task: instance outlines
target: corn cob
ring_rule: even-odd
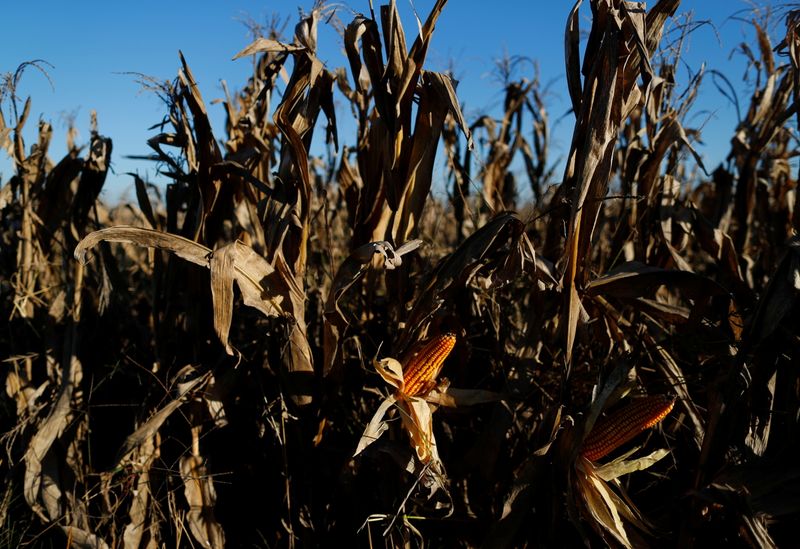
[[[410,358],[404,368],[404,393],[409,396],[416,396],[431,386],[440,371],[445,360],[455,345],[456,337],[453,333],[446,333],[434,337],[430,340],[415,354]]]
[[[674,398],[666,395],[656,395],[637,399],[603,419],[598,421],[584,441],[581,452],[583,456],[592,461],[599,459],[611,452],[643,431],[657,424],[668,415],[674,405]]]

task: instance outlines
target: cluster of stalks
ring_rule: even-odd
[[[168,112],[147,144],[166,188],[132,175],[136,201],[111,208],[98,200],[112,160],[112,143],[93,116],[90,142],[81,148],[70,129],[66,157],[50,161],[51,125],[40,121],[37,143],[27,149],[22,137],[32,101],[19,101],[15,88],[28,63],[3,80],[0,143],[12,158],[15,174],[0,186],[0,351],[3,367],[0,546],[115,548],[362,545],[433,546],[768,546],[795,541],[800,489],[800,250],[796,163],[800,91],[800,15],[790,12],[776,47],[764,21],[754,21],[750,99],[721,166],[704,166],[695,149],[702,132],[685,124],[706,73],[697,72],[683,90],[676,83],[687,25],[672,25],[680,0],[660,0],[649,7],[619,0],[590,0],[591,26],[584,36],[579,0],[566,24],[566,86],[575,125],[561,178],[551,154],[551,129],[540,79],[505,76],[503,115],[465,119],[452,77],[424,68],[444,0],[437,0],[410,45],[394,0],[340,27],[347,62],[335,69],[317,58],[317,28],[339,21],[335,6],[319,6],[302,16],[291,37],[269,28],[235,57],[253,65],[251,80],[221,101],[228,116],[223,139],[213,134],[205,101],[183,55],[175,81],[155,84]],[[357,132],[348,142],[338,134],[336,102],[349,106]],[[527,179],[533,200],[523,204],[520,188]],[[447,200],[433,200],[430,190],[445,186]]]

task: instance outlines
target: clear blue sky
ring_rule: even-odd
[[[18,90],[23,99],[32,95],[32,109],[25,144],[34,143],[38,118],[49,120],[55,126],[51,156],[57,162],[65,152],[66,117],[73,116],[80,134],[79,143],[86,143],[89,136],[89,113],[96,109],[101,133],[114,139],[113,170],[103,196],[114,199],[133,186],[125,172],[136,171],[152,181],[159,181],[152,163],[126,159],[124,155],[147,154],[146,139],[155,133],[146,129],[161,120],[166,110],[154,94],[143,92],[130,71],[173,80],[179,65],[177,51],[182,49],[195,75],[209,109],[216,137],[224,138],[224,116],[222,106],[209,104],[223,95],[219,81],[225,80],[233,92],[245,83],[252,64],[246,59],[230,59],[252,39],[243,21],[249,18],[264,24],[275,12],[288,20],[287,35],[297,21],[298,7],[309,9],[314,2],[307,0],[189,2],[179,1],[98,2],[89,0],[77,2],[6,3],[2,8],[4,45],[0,50],[0,72],[12,72],[22,62],[41,58],[53,66],[47,69],[52,83],[35,69],[27,71]],[[502,99],[501,87],[493,76],[493,60],[504,54],[527,56],[538,61],[542,82],[552,82],[549,106],[551,121],[560,118],[569,107],[564,75],[563,30],[573,2],[533,0],[450,0],[439,20],[426,67],[441,71],[453,66],[460,83],[458,92],[469,120],[480,111],[499,115]],[[742,55],[729,56],[740,41],[754,42],[748,25],[728,17],[753,4],[739,0],[683,0],[679,12],[693,11],[695,20],[711,20],[716,28],[704,26],[692,34],[685,61],[695,71],[703,63],[726,74],[739,88],[742,109],[748,105]],[[698,102],[697,124],[710,114],[699,150],[710,169],[725,157],[736,121],[735,111],[707,79]],[[340,39],[331,28],[322,26],[319,56],[331,69],[347,65]],[[573,118],[565,117],[555,131],[555,154],[566,154]],[[346,24],[356,12],[368,12],[369,0],[349,0],[336,11]],[[410,1],[398,0],[409,44],[417,34]],[[415,0],[413,4],[423,21],[435,0]],[[4,153],[0,152],[0,172],[4,183],[11,175],[11,164]],[[344,144],[354,138],[347,121],[339,129]],[[588,29],[589,21],[585,16],[581,24]],[[9,121],[8,104],[2,109]]]

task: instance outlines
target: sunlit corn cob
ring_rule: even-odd
[[[404,393],[409,396],[416,396],[431,386],[438,375],[445,360],[455,345],[456,337],[453,333],[446,333],[434,337],[430,340],[414,355],[410,359],[404,368]]]
[[[629,404],[597,422],[585,440],[581,452],[583,456],[592,461],[599,459],[611,452],[643,431],[655,425],[667,416],[674,406],[674,398],[666,395],[656,395],[635,399]]]

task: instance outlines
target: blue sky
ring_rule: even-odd
[[[54,128],[51,156],[56,162],[65,152],[66,119],[74,117],[81,144],[88,141],[90,110],[97,110],[100,132],[114,139],[113,170],[103,196],[115,199],[133,186],[125,172],[135,171],[152,181],[159,182],[152,163],[127,159],[123,156],[149,153],[145,140],[156,132],[146,129],[160,121],[166,111],[154,94],[142,91],[133,73],[143,73],[163,80],[175,78],[179,64],[177,50],[183,51],[203,93],[217,138],[224,137],[223,106],[209,104],[223,95],[220,80],[225,80],[232,92],[244,84],[252,67],[248,59],[230,59],[252,40],[244,20],[264,23],[277,13],[288,21],[287,35],[297,21],[298,7],[309,9],[314,2],[302,0],[190,2],[145,0],[136,2],[41,2],[34,7],[19,1],[2,6],[4,47],[0,49],[0,73],[13,72],[21,62],[39,59],[49,62],[49,80],[36,70],[26,71],[18,91],[22,98],[32,96],[32,109],[25,144],[34,143],[38,118],[50,121]],[[438,22],[426,68],[442,71],[452,66],[460,82],[458,92],[469,121],[480,111],[500,115],[502,90],[493,73],[494,60],[505,53],[529,57],[539,63],[541,81],[552,84],[548,104],[551,120],[562,118],[569,105],[564,76],[563,33],[572,1],[515,0],[502,1],[450,0]],[[731,53],[742,40],[753,41],[749,25],[729,17],[753,4],[738,0],[683,0],[678,13],[693,12],[695,20],[710,20],[715,26],[703,26],[692,34],[685,58],[686,66],[696,71],[702,63],[727,75],[737,87],[745,109],[748,95],[743,56]],[[697,147],[710,169],[725,157],[736,121],[735,110],[707,79],[697,104],[698,115],[688,125],[705,123],[704,143]],[[331,69],[347,65],[339,36],[332,28],[321,27],[319,56]],[[554,133],[555,155],[567,154],[573,118],[564,116]],[[417,34],[410,0],[398,0],[409,44]],[[369,0],[349,0],[336,11],[346,24],[356,12],[368,12]],[[0,176],[4,182],[11,176],[12,165],[0,151]],[[423,20],[435,0],[415,0],[413,5]],[[340,138],[346,144],[354,138],[347,122],[341,123]],[[8,104],[2,110],[10,124]],[[588,29],[590,22],[585,16],[581,24]],[[679,83],[686,80],[685,68]]]

